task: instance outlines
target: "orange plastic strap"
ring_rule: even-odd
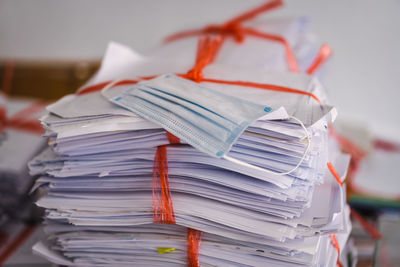
[[[172,200],[170,190],[168,178],[167,151],[167,146],[159,146],[157,149],[154,161],[153,174],[153,223],[176,224]],[[188,227],[187,238],[187,261],[189,267],[200,267],[199,258],[198,259],[202,232]],[[171,144],[179,144],[180,142],[179,138],[178,138],[167,131],[167,135],[168,139]]]
[[[181,143],[179,138],[167,131],[166,133],[167,135],[168,140],[170,144],[179,144]]]
[[[153,171],[153,190],[152,188],[153,196],[153,222],[156,223],[172,224],[176,224],[175,216],[173,206],[169,184],[168,175],[167,150],[167,146],[158,146],[157,149],[154,160]]]
[[[7,123],[7,112],[5,107],[1,106],[0,107],[0,133],[1,135],[4,131],[6,127]]]
[[[33,119],[27,119],[30,115],[44,108],[45,104],[41,102],[36,102],[9,118],[7,118],[7,112],[4,107],[0,107],[0,134],[7,128],[11,128],[36,134],[40,135],[43,133],[43,129],[41,125],[39,120]]]
[[[350,215],[357,221],[358,221],[363,228],[366,232],[366,233],[370,235],[371,238],[381,240],[382,238],[382,236],[375,226],[370,223],[366,220],[356,211],[352,208],[350,210]]]
[[[340,248],[337,238],[335,234],[331,234],[330,236],[332,240],[332,244],[336,249],[338,254],[337,265],[337,266],[342,267],[343,267],[342,263],[340,261]]]
[[[305,95],[311,97],[316,100],[320,104],[322,104],[318,97],[311,93],[297,89],[276,85],[270,84],[258,83],[243,81],[233,81],[214,79],[203,78],[201,81],[204,82],[216,83],[229,85],[249,87],[266,90],[288,93],[298,94]],[[87,93],[91,93],[99,91],[113,81],[108,81],[98,84],[94,85],[84,88],[77,93],[78,95],[82,95]],[[129,80],[123,81],[125,85],[126,84],[135,84],[139,81],[133,80]],[[191,79],[192,77],[185,74],[176,74],[183,78],[187,78]],[[153,78],[158,75],[154,75]],[[123,85],[118,83],[117,85]]]
[[[350,154],[351,156],[357,160],[360,160],[366,156],[366,152],[361,148],[354,143],[349,139],[340,134],[330,125],[329,126],[329,134],[335,138],[337,140],[340,145],[342,150],[346,153]]]
[[[278,35],[261,32],[251,28],[243,28],[243,32],[248,35],[255,37],[261,38],[281,43],[285,48],[287,61],[289,65],[289,70],[293,72],[300,72],[300,71],[297,60],[296,61],[295,55],[290,45],[287,41],[286,39],[281,36]]]
[[[201,241],[201,238],[202,232],[191,228],[188,228],[187,237],[187,247],[188,251],[187,252],[187,262],[189,267],[200,267],[199,258],[199,253]]]
[[[213,40],[209,37],[203,38],[199,40],[195,65],[187,74],[176,74],[183,78],[192,80],[196,82],[204,82],[217,83],[221,84],[242,86],[275,91],[305,95],[312,97],[320,104],[322,104],[320,100],[312,93],[300,90],[271,84],[265,84],[243,81],[232,81],[204,78],[202,72],[207,65],[213,62],[219,51],[225,37],[218,36]],[[79,94],[84,94],[99,91],[111,82],[103,82],[103,83],[84,88],[77,93]],[[152,75],[154,76],[141,77],[137,80],[125,80],[117,83],[116,85],[129,84],[134,84],[141,80],[147,80],[155,77],[158,75]],[[264,36],[265,34],[247,28],[248,32],[256,36]],[[276,37],[276,40],[285,41],[279,37]],[[290,55],[295,56],[289,53]]]
[[[365,157],[367,153],[361,148],[354,143],[349,139],[345,137],[340,134],[330,125],[329,126],[329,134],[335,138],[339,144],[341,148],[342,151],[351,155],[350,166],[349,165],[348,176],[350,184],[352,180],[352,179],[358,170],[361,162],[364,157]]]
[[[400,145],[392,142],[381,139],[375,139],[374,142],[374,148],[389,152],[400,152]]]
[[[167,146],[163,145],[158,147],[157,148],[154,160],[153,171],[153,189],[152,187],[153,195],[153,222],[155,223],[176,224],[173,206],[169,184],[168,169],[167,150]],[[167,131],[167,137],[170,144],[180,144],[180,139]]]
[[[0,266],[1,266],[20,248],[36,229],[36,225],[26,225],[10,243],[1,251],[0,258]]]
[[[246,35],[257,37],[278,42],[284,45],[290,70],[294,72],[299,72],[298,64],[291,47],[284,37],[277,35],[260,32],[252,28],[246,28],[242,27],[241,23],[250,20],[263,13],[271,10],[282,5],[283,4],[281,0],[276,0],[274,1],[270,1],[256,8],[242,14],[220,25],[210,25],[200,29],[191,30],[179,32],[166,38],[165,42],[169,42],[188,37],[206,34],[215,34],[225,36],[232,36],[237,42],[242,43],[244,40]]]
[[[218,53],[222,43],[223,37],[219,36],[213,40],[209,37],[201,38],[199,39],[197,51],[196,60],[194,67],[186,74],[186,78],[190,79],[196,82],[201,82],[203,78],[202,70],[209,64],[214,61],[215,58]]]
[[[282,86],[270,84],[264,84],[251,82],[241,81],[231,81],[212,79],[208,79],[204,78],[202,82],[207,82],[223,84],[240,86],[249,87],[260,89],[275,91],[281,92],[298,94],[305,95],[311,97],[316,100],[319,104],[323,103],[313,94],[312,93],[300,90]]]
[[[237,16],[226,22],[226,24],[238,23],[242,23],[246,21],[250,20],[261,14],[272,10],[279,7],[283,6],[283,1],[281,0],[272,0],[274,1],[269,1],[244,13]]]
[[[341,187],[343,184],[343,183],[340,177],[337,172],[330,161],[329,163],[328,161],[327,165],[331,173],[337,181]]]
[[[320,48],[320,49],[318,54],[310,66],[307,70],[306,73],[310,74],[310,75],[315,73],[328,59],[332,54],[332,51],[329,45],[325,44]]]
[[[233,18],[220,25],[210,25],[205,27],[201,29],[182,31],[169,36],[164,41],[169,42],[188,37],[204,34],[230,34],[235,36],[236,41],[240,42],[244,40],[243,39],[239,28],[241,23],[250,20],[263,13],[270,11],[283,5],[283,0],[275,0],[271,1],[268,1],[260,6],[248,11]]]

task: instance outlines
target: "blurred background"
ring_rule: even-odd
[[[163,1],[159,0],[116,0],[112,1],[102,0],[77,1],[43,0],[30,1],[22,0],[0,0],[0,57],[1,65],[10,58],[22,63],[17,65],[13,93],[18,94],[27,93],[48,98],[55,98],[68,92],[73,92],[96,68],[110,40],[126,44],[141,53],[147,52],[160,43],[163,37],[179,30],[202,26],[212,22],[216,23],[221,22],[238,13],[262,2],[258,0],[217,0],[190,1],[178,0]],[[312,20],[312,28],[321,41],[329,44],[335,53],[329,65],[324,83],[332,101],[338,108],[341,117],[365,123],[380,135],[400,142],[400,111],[398,107],[400,76],[400,54],[398,50],[400,46],[400,1],[396,0],[377,1],[373,0],[305,0],[301,1],[287,0],[285,7],[269,13],[267,17],[286,16],[306,16]],[[61,82],[55,90],[57,79]],[[45,74],[51,72],[51,77]]]
[[[5,77],[9,69],[13,70],[11,90],[11,97],[28,97],[47,100],[55,100],[66,94],[75,92],[99,67],[101,59],[109,42],[114,41],[127,45],[138,52],[146,54],[159,45],[164,37],[180,30],[195,28],[212,23],[222,22],[241,12],[265,1],[259,0],[204,0],[200,1],[188,0],[88,0],[84,1],[72,0],[67,1],[55,0],[0,0],[0,77]],[[400,52],[400,0],[335,0],[285,0],[285,7],[269,12],[265,17],[308,17],[311,21],[311,29],[322,42],[330,45],[334,53],[326,67],[323,83],[331,101],[339,111],[338,120],[343,129],[352,128],[347,132],[357,144],[365,145],[363,149],[371,149],[361,139],[377,136],[382,140],[400,144],[400,109],[398,103],[400,96]],[[400,197],[383,203],[374,198],[353,198],[353,205],[368,211],[374,206],[371,220],[382,232],[384,241],[377,243],[369,238],[358,224],[353,225],[359,255],[375,256],[375,259],[391,257],[397,253],[399,237],[390,233],[399,232]],[[400,154],[397,150],[396,160],[392,155],[383,161],[388,165],[371,168],[377,160],[372,157],[366,161],[371,169],[365,168],[359,173],[360,178],[373,175],[372,180],[358,180],[371,187],[384,177],[391,176],[386,182],[387,187],[400,188],[399,182],[387,182],[398,180],[397,168]],[[7,266],[26,266],[24,257],[29,254],[32,240],[9,261]],[[46,265],[42,260],[29,258],[28,262]],[[34,238],[40,238],[41,232],[34,232]],[[388,143],[379,143],[386,151]],[[366,260],[366,266],[370,265],[372,260]],[[2,239],[0,230],[0,253]],[[0,86],[8,87],[4,82]]]

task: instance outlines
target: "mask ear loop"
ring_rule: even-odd
[[[108,84],[101,90],[101,94],[104,95],[103,93],[104,93],[113,87],[120,82],[124,80],[122,79],[116,79],[118,80],[114,80]]]
[[[298,169],[305,159],[305,158],[309,151],[311,142],[310,141],[310,136],[308,131],[304,125],[298,118],[291,116],[289,118],[293,119],[299,123],[303,129],[306,134],[306,138],[308,142],[305,150],[302,156],[302,157],[296,166],[292,169],[286,172],[281,172],[281,173],[268,170],[242,161],[228,156],[227,155],[223,156],[223,158],[229,161],[237,164],[243,166],[268,173],[268,174],[272,174],[282,176],[290,174],[296,170]]]

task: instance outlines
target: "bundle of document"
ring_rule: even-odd
[[[66,96],[46,108],[48,113],[41,118],[48,141],[48,148],[32,160],[29,166],[32,175],[40,175],[35,186],[43,195],[36,204],[46,209],[45,228],[48,238],[34,246],[34,251],[55,263],[70,266],[187,266],[187,228],[195,229],[202,232],[198,258],[201,266],[334,266],[351,230],[349,211],[345,199],[345,185],[340,186],[326,166],[328,161],[332,163],[341,179],[345,179],[349,158],[328,135],[327,125],[336,118],[336,109],[328,103],[323,88],[315,77],[286,71],[284,48],[264,40],[250,40],[240,46],[228,38],[215,62],[204,68],[203,75],[210,79],[245,81],[297,89],[310,94],[294,94],[237,85],[230,85],[207,82],[196,83],[174,75],[190,70],[196,57],[197,38],[189,38],[160,47],[145,57],[124,46],[114,43],[109,46],[99,71],[77,94]],[[165,94],[191,104],[200,102],[200,92],[207,92],[218,98],[227,100],[220,109],[198,111],[229,116],[225,108],[227,104],[239,103],[253,107],[267,106],[261,114],[241,131],[232,146],[223,147],[227,152],[211,156],[214,146],[188,137],[190,133],[197,131],[206,139],[212,134],[219,138],[217,129],[211,124],[208,133],[202,132],[195,127],[207,127],[207,122],[217,118],[202,119],[195,111],[199,125],[185,124],[187,131],[182,133],[151,116],[138,108],[141,100],[136,91],[156,92],[180,89],[174,93]],[[165,146],[168,167],[169,185],[176,225],[153,223],[153,176],[155,156],[159,146]],[[305,41],[303,20],[284,23],[272,22],[267,26],[288,38],[292,35],[298,51],[307,51],[309,43]],[[123,79],[134,79],[148,75],[160,75],[152,79],[136,84],[108,83]],[[180,139],[180,145],[170,145],[167,130]],[[103,90],[84,90],[96,87],[103,84]],[[310,58],[300,60],[305,67]],[[259,59],[260,54],[269,56]],[[151,99],[145,99],[153,106]]]
[[[0,127],[2,127],[0,134],[0,226],[9,220],[19,218],[22,214],[25,207],[23,207],[26,196],[34,182],[28,171],[27,164],[30,159],[44,148],[45,142],[40,133],[36,133],[31,129],[34,127],[24,127],[28,121],[33,122],[39,126],[38,120],[44,113],[44,105],[37,105],[32,99],[27,99],[7,98],[0,93],[0,113],[3,113],[0,119]],[[33,106],[36,108],[30,110],[29,114],[24,113]],[[26,202],[25,205],[30,205]]]

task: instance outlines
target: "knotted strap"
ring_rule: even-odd
[[[209,25],[199,29],[184,31],[168,36],[165,41],[169,42],[184,38],[208,34],[213,34],[220,35],[224,37],[233,37],[236,42],[241,43],[244,41],[246,36],[250,36],[280,43],[285,47],[286,55],[290,71],[299,72],[298,64],[291,46],[285,38],[279,35],[259,31],[253,28],[243,26],[242,23],[250,20],[264,13],[283,5],[282,0],[272,0],[274,1],[269,1],[262,5],[237,16],[220,25],[216,24]],[[226,40],[223,37],[222,41]]]
[[[207,65],[213,62],[219,51],[222,43],[223,37],[219,36],[213,40],[209,37],[199,39],[198,43],[196,59],[194,66],[186,75],[181,75],[185,78],[190,79],[196,82],[201,82],[203,79],[203,75],[202,71]]]

